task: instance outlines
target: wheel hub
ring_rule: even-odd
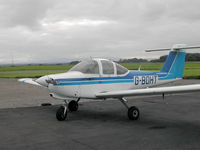
[[[133,116],[136,117],[138,116],[138,111],[136,110],[133,111]]]

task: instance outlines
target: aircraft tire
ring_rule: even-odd
[[[56,117],[58,121],[64,121],[66,119],[67,115],[67,110],[65,113],[65,108],[66,107],[62,106],[57,110]]]
[[[69,111],[74,112],[72,111],[77,111],[78,109],[78,102],[74,100],[73,100],[69,102],[68,107]]]
[[[128,118],[131,120],[137,120],[139,117],[140,113],[138,108],[134,106],[131,106],[128,110]]]

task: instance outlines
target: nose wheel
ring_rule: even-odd
[[[67,115],[67,107],[66,106],[62,106],[57,110],[56,117],[58,121],[64,121],[66,119]]]
[[[80,99],[80,97],[77,101],[73,100],[68,103],[66,102],[68,101],[65,101],[65,105],[59,106],[61,107],[57,110],[56,115],[56,117],[58,121],[64,121],[66,119],[67,115],[67,111],[69,110],[71,112],[79,110],[78,109],[78,103]]]

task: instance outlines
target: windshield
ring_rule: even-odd
[[[128,71],[129,70],[124,67],[116,63],[117,75],[121,75],[127,73]]]
[[[73,67],[74,68],[72,68],[68,71],[77,71],[87,74],[99,74],[99,67],[98,63],[94,60],[88,60],[90,61],[85,61],[81,62]]]

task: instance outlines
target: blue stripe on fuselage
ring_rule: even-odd
[[[82,82],[62,82],[56,85],[58,86],[73,85],[84,85],[99,84],[107,84],[120,83],[124,83],[133,82],[133,80],[112,80],[108,81],[96,81]]]
[[[140,71],[130,70],[128,74],[124,76],[116,77],[99,77],[81,78],[72,78],[60,79],[56,79],[57,83],[58,82],[57,86],[72,85],[81,85],[98,84],[106,84],[121,83],[125,83],[134,82],[134,76],[144,76],[157,75],[159,77],[166,77],[167,75],[167,73],[163,73],[151,71]]]

